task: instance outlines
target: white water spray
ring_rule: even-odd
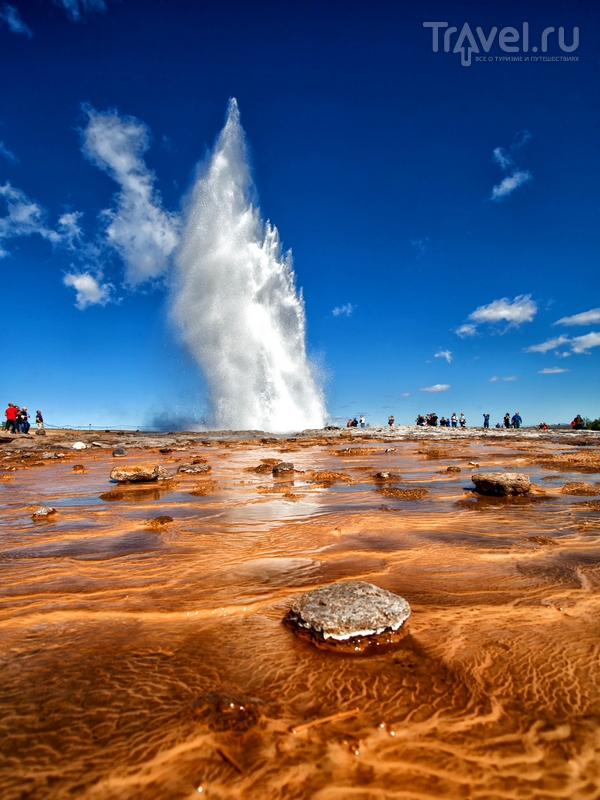
[[[260,211],[251,201],[254,190],[237,103],[233,98],[229,104],[227,120],[210,157],[206,171],[196,182],[186,214],[181,244],[177,255],[173,313],[185,340],[202,369],[209,387],[214,426],[223,429],[257,429],[278,432],[323,427],[325,418],[323,393],[317,385],[306,353],[304,305],[301,294],[296,291],[291,255],[282,253],[277,229],[261,220]]]

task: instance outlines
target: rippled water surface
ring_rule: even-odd
[[[201,454],[212,466],[211,476],[179,475],[162,485],[118,486],[108,479],[115,462],[108,450],[87,450],[40,463],[13,453],[0,462],[0,563],[3,589],[0,599],[0,796],[4,798],[193,798],[368,800],[443,798],[600,798],[600,497],[561,493],[567,482],[586,481],[600,493],[600,451],[586,446],[584,464],[576,447],[555,442],[484,442],[463,437],[442,445],[402,440],[387,454],[386,443],[324,444],[318,441],[270,444],[239,442],[161,455],[156,448],[138,451],[118,463],[160,463],[174,474],[178,463]],[[413,607],[406,638],[393,650],[369,657],[328,651],[295,636],[281,621],[295,595],[326,582],[361,579],[404,596]],[[529,499],[478,499],[472,492],[470,460],[483,469],[525,471],[536,485]],[[293,461],[297,472],[285,479],[250,470],[268,458]],[[44,522],[30,518],[39,505],[52,505],[58,512]],[[383,469],[395,474],[383,482],[373,476]]]

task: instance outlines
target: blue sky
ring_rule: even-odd
[[[207,407],[205,381],[169,319],[169,284],[178,216],[198,168],[222,127],[229,98],[236,97],[249,143],[262,216],[277,226],[285,248],[291,248],[306,307],[308,348],[324,375],[328,412],[338,420],[363,412],[374,425],[393,413],[399,423],[412,423],[418,412],[465,413],[470,425],[519,411],[526,424],[568,421],[576,414],[600,417],[600,319],[598,215],[600,104],[597,87],[600,10],[595,2],[506,2],[495,9],[481,3],[345,2],[195,2],[180,0],[15,0],[0,5],[0,36],[5,79],[0,87],[0,233],[5,351],[1,382],[4,400],[41,409],[51,425],[174,425],[203,417]],[[453,48],[469,33],[478,47],[467,67]],[[123,130],[135,144],[124,163],[112,147]],[[443,22],[437,53],[425,22]],[[148,237],[134,235],[149,212],[152,224]],[[529,49],[523,53],[523,23],[529,23]],[[555,27],[542,53],[542,30]],[[477,27],[486,39],[498,29],[486,53]]]

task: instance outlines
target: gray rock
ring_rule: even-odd
[[[525,494],[529,492],[531,488],[530,480],[529,476],[523,473],[511,472],[481,472],[472,474],[472,480],[475,485],[475,491],[480,494],[491,496],[501,496]]]
[[[46,507],[42,506],[33,513],[32,517],[33,521],[47,518],[57,513],[56,509],[52,507]]]
[[[206,473],[211,471],[211,466],[207,464],[202,463],[198,464],[183,464],[179,466],[177,472],[180,473],[195,474]]]
[[[153,482],[159,480],[168,480],[172,477],[165,469],[158,465],[130,465],[132,466],[115,467],[110,474],[110,478],[120,483],[143,482]]]
[[[48,453],[44,453],[41,455],[41,459],[45,460],[50,459],[58,459],[63,458],[66,456],[62,453],[52,452]]]
[[[126,450],[120,447],[118,447],[113,450],[112,456],[113,454],[113,457],[122,457],[127,455]]]
[[[37,429],[34,433],[38,436],[45,436],[47,435],[45,429]]]
[[[330,584],[308,592],[296,598],[286,620],[300,628],[307,629],[327,639],[342,641],[357,637],[370,636],[398,630],[410,615],[410,606],[404,598],[363,581],[350,581]]]
[[[272,470],[273,474],[279,474],[287,472],[294,472],[294,467],[293,463],[289,462],[281,462],[273,466]]]

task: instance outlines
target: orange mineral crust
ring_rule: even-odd
[[[94,800],[218,798],[222,800],[424,800],[428,798],[583,800],[600,796],[600,436],[427,430],[324,431],[278,437],[254,431],[157,435],[51,432],[45,437],[0,437],[0,555],[2,570],[0,605],[0,798],[81,798]],[[366,647],[329,647],[282,624],[297,597],[316,588],[341,581],[363,581],[407,599],[411,612],[398,637]],[[473,491],[472,473],[524,473],[532,482],[528,493],[492,497]],[[142,466],[155,480],[128,482],[109,477]],[[179,472],[202,463],[211,469]]]

